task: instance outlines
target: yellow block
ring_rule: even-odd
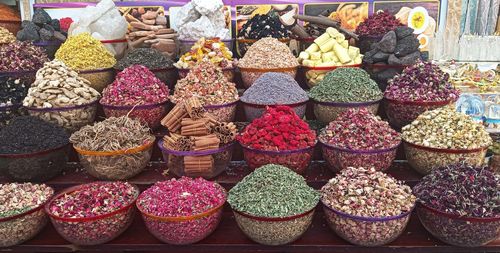
[[[311,53],[319,51],[319,46],[316,44],[314,43],[312,44],[304,51],[310,54]]]
[[[328,33],[324,33],[313,41],[320,47],[324,44],[330,40],[330,35]]]

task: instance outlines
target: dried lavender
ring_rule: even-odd
[[[29,116],[16,117],[6,126],[0,130],[0,154],[21,154],[32,153],[60,147],[68,143],[68,135],[63,128],[35,117]]]
[[[320,102],[363,102],[376,101],[382,99],[382,93],[378,87],[377,83],[371,79],[367,72],[359,68],[337,68],[326,75],[324,79],[315,86],[309,91],[309,97]]]
[[[240,99],[246,103],[262,105],[283,105],[303,102],[308,100],[307,94],[292,77],[286,74],[270,72],[264,74],[257,79],[250,88],[248,88]]]
[[[500,176],[493,173],[486,168],[480,168],[464,165],[451,165],[446,167],[434,170],[432,173],[424,177],[413,189],[414,193],[417,197],[419,202],[430,207],[441,211],[447,213],[468,217],[500,217]]]
[[[138,48],[128,52],[126,56],[119,60],[115,66],[115,69],[122,70],[133,65],[142,65],[146,67],[151,70],[166,68],[173,67],[174,61],[157,50],[152,48]]]

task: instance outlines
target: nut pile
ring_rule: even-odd
[[[453,101],[458,99],[459,91],[452,86],[449,81],[449,75],[441,70],[440,67],[430,62],[425,62],[419,61],[416,64],[405,69],[402,74],[396,75],[393,79],[389,81],[389,85],[384,94],[386,98],[399,101],[422,101],[426,102],[431,101]]]
[[[262,38],[253,44],[248,50],[244,57],[238,61],[238,67],[245,68],[273,69],[274,68],[286,68],[297,67],[299,64],[297,60],[287,45],[281,42],[274,38]]]
[[[20,183],[8,183],[6,184],[0,184],[0,201],[2,204],[0,207],[0,218],[5,218],[23,213],[41,206],[53,195],[53,189],[43,184]],[[43,227],[47,223],[47,218],[42,207],[42,209],[26,215],[0,223],[0,247],[6,247],[15,245],[23,242],[35,236]]]
[[[149,231],[162,241],[173,244],[185,244],[194,243],[204,238],[214,231],[219,223],[222,215],[222,206],[225,203],[227,195],[225,190],[218,184],[201,178],[193,179],[185,177],[178,179],[171,179],[167,181],[158,182],[143,192],[137,201],[137,205],[143,214],[143,218]],[[151,216],[166,218],[170,218],[170,220],[162,220]],[[221,207],[213,213],[208,212],[219,207]],[[200,215],[200,217],[194,218],[188,218],[194,215]]]
[[[407,142],[427,147],[442,149],[475,149],[489,146],[493,141],[482,125],[473,121],[471,117],[455,111],[452,106],[446,106],[434,110],[425,112],[419,116],[409,125],[402,128],[402,139]]]
[[[204,59],[193,68],[189,72],[186,77],[178,81],[175,87],[174,93],[171,97],[172,102],[176,104],[186,100],[192,97],[197,97],[200,101],[202,105],[218,105],[230,103],[238,100],[239,98],[235,83],[228,81],[226,77],[225,77],[221,68],[216,66],[208,59]]]
[[[58,196],[49,203],[48,212],[52,215],[51,219],[53,224],[56,229],[64,238],[72,243],[80,245],[93,245],[103,243],[113,239],[125,230],[130,224],[134,216],[134,209],[133,204],[139,195],[139,191],[132,185],[126,182],[96,182],[78,186],[75,190]],[[110,216],[100,218],[90,221],[84,220],[88,218],[92,218],[112,213],[117,212]],[[68,221],[58,218],[81,219],[84,221]]]
[[[386,244],[397,238],[403,231],[410,217],[410,214],[415,204],[416,198],[411,192],[411,188],[403,184],[385,173],[377,171],[373,168],[369,169],[351,167],[342,171],[334,178],[330,179],[328,183],[321,189],[322,195],[321,200],[325,206],[325,210],[328,222],[330,226],[338,235],[354,244],[365,246],[376,246]],[[379,221],[366,221],[362,218],[379,218]]]
[[[365,102],[376,101],[382,99],[383,95],[378,86],[370,77],[367,72],[362,69],[356,68],[337,68],[327,74],[323,80],[321,81],[309,91],[309,97],[320,102],[343,102],[347,103],[358,102]]]
[[[6,44],[14,42],[16,39],[16,38],[10,31],[3,27],[0,27],[0,44]]]
[[[181,56],[178,62],[174,64],[177,68],[182,69],[188,69],[192,68],[199,63],[204,59],[207,58],[215,65],[223,69],[234,68],[236,64],[236,60],[233,60],[233,54],[230,49],[228,49],[224,43],[217,38],[213,39],[209,39],[201,38],[192,46],[190,51]]]
[[[17,42],[16,42],[0,46],[0,72],[30,71],[35,71],[42,67],[45,62],[49,61],[47,56],[44,52],[42,48],[35,46],[30,42]]]
[[[78,76],[78,73],[70,69],[62,61],[54,60],[44,64],[44,67],[37,71],[35,82],[31,86],[26,97],[23,102],[23,105],[27,107],[44,108],[56,108],[87,104],[96,101],[100,95],[97,91],[89,86],[90,82],[85,79]]]
[[[57,51],[54,58],[61,60],[69,67],[77,71],[86,70],[92,70],[109,68],[113,67],[116,63],[114,56],[108,51],[100,41],[94,38],[88,33],[83,33],[69,37],[61,46]]]
[[[307,184],[304,178],[283,166],[273,164],[269,164],[259,168],[247,176],[229,191],[228,202],[234,211],[235,217],[238,224],[242,231],[253,240],[259,243],[267,245],[281,245],[295,240],[301,236],[307,229],[311,223],[314,212],[313,210],[319,201],[319,193],[309,186]],[[280,218],[283,220],[275,221],[258,220],[262,217],[267,218]],[[299,214],[305,214],[304,216],[296,218],[289,218]],[[255,218],[245,216],[239,213],[241,213],[255,217]]]
[[[151,156],[152,148],[141,148],[153,142],[155,138],[150,132],[149,128],[137,120],[124,116],[117,118],[112,117],[92,125],[85,126],[71,135],[70,141],[79,152],[80,161],[90,175],[102,179],[123,180],[134,176],[142,171],[149,161]],[[110,152],[110,155],[96,155],[88,154],[84,151],[96,151],[93,153],[106,152]],[[135,150],[140,149],[135,152],[121,153],[126,150]]]
[[[172,58],[166,56],[159,51],[155,49],[151,48],[138,48],[130,51],[121,59],[116,63],[115,68],[119,70],[124,70],[124,69],[133,65],[141,65],[146,67],[150,70],[162,69],[172,67],[174,63]]]

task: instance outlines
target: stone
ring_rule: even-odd
[[[51,27],[52,27],[56,30],[54,31],[61,31],[60,24],[59,20],[57,19],[52,19],[50,23],[49,23]]]
[[[61,41],[65,41],[67,37],[66,35],[58,31],[55,31],[54,34],[54,38]]]
[[[377,52],[374,56],[373,54],[372,60],[373,58],[373,62],[377,63],[378,62],[384,62],[388,59],[390,54],[382,52],[383,51],[381,51]]]
[[[385,34],[383,38],[376,44],[376,47],[380,50],[385,53],[393,53],[395,49],[397,43],[396,34],[394,31],[389,31],[389,32]]]
[[[400,40],[408,36],[413,34],[414,31],[415,30],[411,28],[406,26],[399,26],[394,30],[398,40]]]
[[[373,58],[373,56],[379,51],[376,49],[372,50],[371,50],[365,53],[363,59],[362,59],[364,63],[371,64],[373,64],[374,63]]]
[[[33,23],[29,23],[31,24],[26,24],[24,28],[18,32],[16,36],[17,40],[22,41],[36,41],[40,39],[38,29],[41,29],[39,28],[37,29],[38,26]]]
[[[397,42],[398,43],[394,51],[394,54],[399,57],[405,56],[414,52],[417,51],[420,45],[418,39],[413,36],[408,36]]]
[[[418,59],[421,59],[421,52],[417,50],[417,51],[414,52],[405,56],[400,58],[401,64],[406,65],[412,65],[416,63]]]
[[[51,18],[49,14],[44,10],[40,8],[36,8],[34,13],[33,16],[32,21],[37,25],[42,26],[45,24],[50,23],[52,19]]]
[[[388,64],[393,65],[402,65],[402,63],[400,59],[393,54],[391,54],[388,58]]]
[[[54,31],[51,31],[45,28],[42,28],[40,31],[40,40],[45,41],[51,41],[54,35]]]

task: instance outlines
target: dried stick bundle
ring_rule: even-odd
[[[231,122],[230,123],[222,122],[218,122],[212,126],[210,130],[211,133],[215,134],[220,141],[220,143],[224,145],[229,143],[233,141],[235,138],[237,134],[237,129],[236,125]]]
[[[196,151],[211,150],[216,149],[220,146],[220,141],[218,137],[214,134],[210,135],[197,137],[193,137],[194,141],[194,150]]]
[[[186,101],[185,104],[185,108],[188,114],[191,119],[198,119],[203,118],[206,112],[201,103],[197,97],[192,97]]]
[[[161,124],[167,128],[170,132],[177,132],[181,127],[181,123],[182,119],[188,116],[188,112],[186,110],[184,105],[182,104],[178,104],[161,120]]]
[[[184,159],[184,170],[186,174],[199,174],[212,173],[212,172],[214,168],[214,160],[212,156],[210,155],[206,155],[208,156],[185,156]]]
[[[163,137],[164,143],[164,147],[168,149],[180,151],[191,151],[194,145],[194,142],[190,137],[184,136],[177,134],[173,133],[169,136],[167,135]]]

